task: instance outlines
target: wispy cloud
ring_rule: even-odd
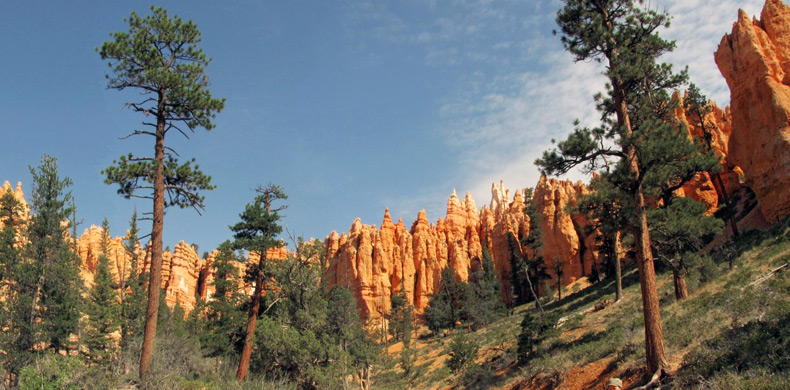
[[[482,74],[462,82],[461,91],[440,109],[446,121],[442,128],[449,146],[463,155],[457,180],[472,190],[476,197],[486,200],[492,183],[504,178],[505,184],[514,188],[534,185],[539,177],[538,169],[532,163],[550,146],[549,139],[562,139],[571,129],[572,120],[579,117],[583,123],[592,124],[597,120],[591,96],[604,88],[605,79],[600,74],[602,68],[596,63],[573,63],[570,57],[562,52],[558,44],[551,44],[556,37],[534,36],[530,39],[508,42],[507,48],[518,47],[526,64],[538,57],[544,66],[534,71],[513,72],[507,75],[487,78]],[[670,29],[662,33],[666,38],[677,40],[677,49],[663,60],[674,63],[678,70],[688,65],[692,81],[698,84],[707,95],[724,106],[729,103],[729,91],[713,60],[713,54],[722,36],[730,31],[739,7],[751,14],[758,14],[762,4],[761,0],[708,2],[701,0],[667,0],[658,3],[659,10],[665,7],[673,16],[673,23]],[[580,174],[574,173],[568,176],[574,179],[582,178]]]
[[[551,146],[551,139],[563,139],[572,129],[573,120],[578,118],[586,125],[597,124],[598,116],[591,96],[604,89],[606,79],[601,75],[602,65],[595,63],[575,63],[562,49],[558,37],[551,35],[558,1],[515,2],[469,1],[457,0],[449,7],[444,4],[425,2],[425,12],[438,15],[421,23],[412,24],[392,16],[377,16],[388,21],[387,40],[423,46],[426,64],[433,66],[463,66],[470,63],[492,64],[492,68],[476,68],[458,78],[455,89],[446,96],[438,111],[439,122],[436,128],[444,136],[447,147],[458,156],[455,176],[442,179],[458,188],[459,196],[468,190],[473,192],[479,207],[489,202],[491,182],[505,181],[505,185],[513,189],[534,186],[540,174],[532,162]],[[759,14],[763,0],[723,0],[715,2],[700,0],[655,0],[647,6],[668,10],[673,17],[671,27],[661,33],[665,38],[677,40],[677,50],[663,58],[679,70],[688,65],[692,81],[699,85],[706,94],[723,106],[729,103],[729,91],[713,60],[713,54],[722,36],[730,31],[739,7],[751,14]],[[386,200],[394,212],[417,210],[428,205],[431,220],[444,215],[444,204],[449,193],[426,192]],[[578,172],[568,176],[575,179],[585,178]],[[391,11],[377,6],[378,13],[385,14]]]
[[[723,35],[731,32],[732,24],[736,21],[738,8],[758,17],[764,3],[764,0],[721,0],[713,2],[704,0],[663,0],[658,2],[657,6],[668,11],[672,16],[672,23],[669,29],[661,33],[665,37],[676,41],[677,45],[676,49],[666,56],[665,60],[675,65],[679,70],[688,65],[692,83],[696,83],[707,96],[722,106],[728,105],[730,97],[729,90],[714,61],[713,54],[717,49]]]

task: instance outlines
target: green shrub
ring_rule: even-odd
[[[81,377],[85,374],[85,369],[81,361],[78,357],[67,357],[55,354],[47,354],[47,355],[22,369],[19,375],[19,390],[78,390]]]
[[[480,349],[480,345],[472,340],[464,333],[461,333],[453,338],[449,346],[448,351],[450,358],[447,362],[448,366],[453,373],[463,372],[467,366],[475,360]]]
[[[686,364],[691,371],[703,377],[712,377],[715,373],[732,370],[738,372],[761,369],[767,370],[769,374],[780,374],[790,372],[790,327],[786,326],[790,318],[790,314],[784,313],[765,320],[758,320],[750,321],[743,325],[726,330],[719,336],[703,344],[703,346],[688,355],[686,359]]]
[[[536,349],[543,340],[558,332],[552,332],[553,326],[557,321],[556,315],[549,315],[549,313],[542,315],[537,315],[532,311],[525,311],[524,319],[521,324],[521,332],[518,338],[517,357],[519,364],[526,364],[537,355]]]

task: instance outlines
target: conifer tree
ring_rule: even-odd
[[[600,176],[592,178],[590,184],[591,191],[577,200],[576,206],[572,209],[571,213],[578,212],[584,214],[591,223],[591,228],[600,232],[603,237],[600,252],[607,258],[610,269],[614,271],[615,285],[615,301],[622,299],[622,270],[619,254],[621,233],[626,229],[629,218],[626,211],[634,209],[624,204],[630,199],[623,191],[613,185],[609,177],[610,173],[604,172]]]
[[[31,207],[33,211],[26,249],[29,249],[31,264],[38,277],[37,283],[38,297],[32,302],[38,302],[40,317],[43,327],[44,339],[56,353],[64,350],[67,355],[72,345],[69,337],[77,332],[80,315],[80,305],[83,282],[79,274],[80,259],[72,249],[67,237],[70,226],[70,217],[74,209],[72,193],[67,190],[73,183],[69,177],[61,179],[58,174],[57,159],[44,154],[37,169],[30,168],[33,179],[33,186]]]
[[[19,260],[21,255],[21,250],[18,243],[22,233],[20,229],[24,228],[24,221],[22,218],[22,205],[15,197],[13,192],[10,190],[0,194],[0,286],[2,286],[9,272]]]
[[[524,213],[529,219],[530,229],[528,234],[522,238],[521,244],[534,254],[530,257],[527,252],[522,254],[523,262],[520,266],[524,269],[517,269],[524,274],[523,280],[526,280],[528,290],[542,316],[544,311],[538,295],[536,286],[540,281],[549,277],[545,269],[543,257],[538,254],[543,244],[541,225],[541,215],[537,205],[534,199],[534,190],[528,187],[525,192],[525,204]]]
[[[589,172],[609,164],[609,159],[617,160],[612,180],[627,194],[634,213],[629,225],[634,234],[645,323],[645,343],[647,368],[650,373],[662,372],[667,364],[664,351],[663,336],[648,222],[645,196],[648,182],[676,185],[682,178],[670,176],[673,169],[680,167],[684,172],[710,170],[707,161],[699,161],[700,147],[689,140],[686,130],[671,120],[676,103],[670,99],[670,93],[686,80],[686,73],[674,74],[670,65],[658,63],[658,57],[674,48],[674,42],[664,40],[658,34],[658,29],[669,25],[669,14],[641,7],[642,1],[626,0],[565,0],[564,5],[558,12],[557,21],[561,31],[563,45],[578,61],[591,60],[604,63],[608,81],[607,95],[597,94],[596,99],[603,118],[601,125],[593,129],[577,126],[573,132],[553,150],[546,152],[536,163],[546,175],[564,173],[578,165],[584,165]]]
[[[129,31],[112,33],[113,40],[104,42],[99,52],[102,59],[108,60],[113,76],[108,75],[108,88],[120,90],[130,88],[140,92],[141,98],[125,104],[134,111],[144,115],[144,130],[134,130],[127,137],[139,135],[154,137],[154,152],[152,156],[142,157],[132,154],[121,157],[103,172],[106,176],[105,183],[120,185],[118,193],[126,198],[137,197],[152,200],[151,264],[145,327],[140,363],[140,377],[145,378],[149,374],[155,336],[162,266],[162,239],[165,208],[170,206],[189,207],[202,210],[204,198],[199,191],[214,189],[209,176],[202,173],[192,159],[180,165],[172,147],[166,146],[165,139],[168,132],[175,130],[187,138],[198,128],[212,129],[214,115],[224,108],[224,99],[212,98],[208,85],[208,77],[204,70],[211,60],[197,46],[201,40],[201,33],[192,21],[184,22],[177,16],[170,18],[165,9],[152,7],[152,13],[143,18],[132,12],[128,19]]]
[[[120,324],[121,328],[121,333],[120,346],[123,351],[131,344],[132,339],[143,335],[143,330],[147,299],[146,294],[146,282],[149,274],[141,272],[141,265],[138,250],[139,246],[137,220],[137,214],[135,210],[132,216],[128,232],[124,242],[124,246],[125,258],[129,259],[128,271],[125,284],[128,286],[128,291],[122,290],[123,296],[121,303],[121,320]]]
[[[67,355],[71,349],[70,336],[77,330],[79,317],[79,301],[82,281],[78,273],[79,258],[72,252],[66,238],[69,224],[71,194],[67,189],[73,184],[69,178],[61,178],[58,173],[57,160],[53,157],[44,154],[37,169],[30,168],[32,178],[31,209],[32,213],[24,233],[25,246],[18,252],[10,251],[10,260],[6,260],[7,273],[4,282],[6,298],[4,304],[2,342],[6,370],[9,374],[11,386],[15,387],[19,370],[33,360],[40,351],[37,347],[43,343],[56,352],[64,351]],[[14,208],[9,202],[5,209]]]
[[[673,200],[670,205],[654,210],[650,210],[648,215],[651,229],[651,238],[657,250],[658,257],[670,265],[672,269],[675,294],[676,300],[680,301],[688,297],[686,278],[691,264],[686,260],[687,254],[699,251],[712,236],[723,229],[723,223],[720,219],[710,216],[705,216],[706,205],[689,197],[684,197]]]
[[[437,290],[430,299],[428,305],[425,310],[425,319],[430,330],[435,333],[442,329],[453,328],[456,326],[456,322],[461,319],[462,297],[466,294],[465,292],[468,287],[466,283],[456,281],[455,272],[452,267],[446,267],[441,274],[441,280]]]
[[[703,132],[703,139],[707,150],[713,150],[713,137],[712,131],[716,125],[707,122],[706,117],[712,110],[706,97],[694,83],[690,83],[687,93],[684,99],[684,105],[688,113],[699,121],[701,129]],[[719,211],[722,215],[723,219],[727,220],[733,232],[733,237],[738,237],[740,233],[737,225],[734,200],[729,195],[725,186],[720,172],[717,170],[711,174],[717,186],[720,205],[723,204]]]
[[[363,324],[356,310],[356,302],[350,292],[342,286],[333,286],[329,291],[327,316],[328,334],[334,341],[339,349],[338,355],[334,360],[339,361],[339,371],[344,390],[349,388],[348,375],[357,375],[361,390],[369,388],[370,368],[376,360],[377,354],[376,345],[371,334],[363,328]]]
[[[388,332],[392,337],[392,342],[402,341],[405,345],[409,345],[411,338],[414,325],[414,311],[412,306],[408,301],[404,292],[402,292],[390,296],[391,306],[389,317],[389,323]]]
[[[282,232],[282,228],[278,223],[280,217],[278,212],[285,209],[285,205],[273,209],[274,202],[288,198],[278,186],[269,184],[265,187],[260,187],[255,191],[259,193],[252,204],[247,204],[244,211],[240,214],[241,222],[230,227],[234,234],[234,247],[258,254],[259,262],[248,265],[246,277],[247,281],[254,283],[254,290],[248,316],[245,339],[237,372],[237,380],[242,381],[246,379],[249,367],[257,321],[260,313],[261,301],[267,276],[265,272],[267,262],[266,256],[269,249],[280,247],[282,243],[275,237]]]
[[[211,266],[214,276],[212,283],[214,291],[206,305],[206,314],[205,331],[200,335],[201,345],[206,356],[211,357],[229,356],[236,353],[242,336],[241,332],[244,320],[244,314],[241,309],[241,305],[245,298],[243,292],[239,290],[240,278],[237,267],[238,259],[233,250],[232,244],[229,240],[220,244]]]
[[[483,249],[480,269],[470,275],[466,296],[463,299],[463,311],[465,315],[475,328],[488,324],[496,320],[506,310],[500,294],[501,284],[496,277],[495,267],[488,248],[487,240],[483,240]]]
[[[16,293],[18,289],[17,281],[19,277],[16,273],[19,269],[23,253],[19,243],[24,234],[25,224],[22,215],[22,205],[15,197],[13,192],[9,190],[0,196],[0,323],[0,327],[8,331],[0,332],[0,348],[5,354],[2,364],[3,369],[9,376],[6,380],[13,385],[20,368],[24,365],[26,358],[17,348],[17,335],[12,332],[19,329],[21,325],[13,322],[19,316],[19,307]]]
[[[113,334],[120,330],[120,308],[118,300],[118,294],[114,287],[114,281],[110,269],[108,257],[110,241],[109,230],[109,224],[106,217],[102,224],[101,253],[98,259],[93,287],[89,293],[89,299],[86,312],[89,318],[85,333],[85,343],[89,350],[88,355],[91,361],[98,364],[105,364],[115,359],[117,352],[117,346]]]

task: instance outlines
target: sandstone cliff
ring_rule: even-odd
[[[757,196],[759,207],[769,222],[774,222],[790,214],[790,199],[786,192],[790,182],[790,8],[780,0],[767,0],[759,20],[752,19],[741,9],[730,34],[724,36],[715,54],[715,60],[731,91],[732,131],[728,144],[729,158],[732,164],[742,168],[748,184]]]
[[[438,218],[435,224],[429,223],[425,211],[421,210],[408,231],[401,220],[393,225],[389,210],[385,210],[381,229],[355,220],[348,233],[333,232],[325,239],[325,251],[329,264],[328,276],[330,285],[340,285],[349,289],[357,300],[359,310],[364,318],[379,318],[389,312],[391,295],[403,292],[420,314],[438,287],[442,271],[448,267],[452,268],[458,281],[467,281],[471,272],[480,268],[484,245],[488,246],[502,285],[503,298],[508,302],[512,299],[510,281],[512,256],[535,255],[520,245],[521,239],[530,234],[530,220],[524,213],[524,190],[515,191],[511,202],[510,191],[495,183],[492,187],[492,198],[489,206],[478,209],[470,193],[460,200],[454,190],[447,203],[447,211],[444,219]],[[535,191],[533,200],[537,203],[542,215],[541,226],[546,244],[540,250],[550,268],[554,262],[562,262],[565,275],[564,285],[591,273],[598,260],[596,231],[586,231],[587,221],[567,214],[565,205],[587,190],[582,184],[542,178]]]

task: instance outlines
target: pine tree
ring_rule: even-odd
[[[131,88],[139,91],[143,97],[126,105],[134,111],[155,119],[142,121],[147,130],[135,130],[128,136],[145,135],[154,137],[154,155],[149,157],[122,156],[102,173],[106,175],[105,184],[119,184],[119,194],[127,198],[138,197],[152,200],[151,264],[145,327],[140,363],[140,378],[146,378],[149,373],[156,331],[159,287],[161,283],[164,211],[167,206],[191,207],[197,210],[203,208],[204,197],[198,193],[202,190],[211,190],[210,177],[202,173],[193,159],[181,165],[164,141],[167,133],[174,130],[186,137],[197,128],[212,129],[214,115],[224,108],[224,99],[214,99],[207,88],[208,78],[203,69],[211,61],[196,45],[201,42],[200,32],[192,21],[184,22],[177,16],[170,18],[165,9],[151,7],[152,14],[142,18],[133,11],[128,19],[129,31],[112,33],[113,40],[104,42],[99,52],[102,60],[108,60],[113,76],[107,75],[109,88],[120,90]],[[142,196],[137,190],[150,191]]]
[[[19,261],[21,254],[21,249],[18,243],[22,232],[19,230],[24,228],[24,220],[22,217],[22,205],[15,197],[13,192],[10,190],[0,195],[0,286],[2,286],[9,272]]]
[[[481,267],[478,271],[471,273],[466,296],[462,299],[463,307],[463,311],[474,328],[486,325],[494,321],[505,312],[505,307],[500,295],[501,284],[496,277],[496,272],[494,268],[494,264],[488,249],[487,240],[483,240]]]
[[[117,344],[112,335],[120,329],[120,307],[118,303],[118,294],[114,287],[114,281],[110,270],[108,256],[110,242],[109,229],[109,224],[106,217],[102,224],[101,254],[98,259],[93,288],[90,290],[86,313],[89,319],[85,332],[85,344],[88,348],[88,355],[91,362],[98,364],[106,364],[115,359],[117,352]]]
[[[521,272],[526,283],[529,293],[542,315],[544,311],[536,287],[543,280],[549,277],[545,269],[543,258],[538,255],[539,251],[543,244],[541,226],[541,215],[537,205],[534,199],[534,190],[528,187],[525,191],[525,203],[524,214],[529,218],[530,228],[529,233],[522,238],[521,244],[534,254],[530,257],[527,252],[522,254],[523,261],[515,272]]]
[[[705,118],[712,110],[705,96],[694,83],[690,83],[687,93],[684,99],[684,106],[687,112],[698,121],[703,132],[704,142],[707,150],[712,150],[713,136],[712,131],[715,125],[708,122]],[[723,205],[718,212],[722,214],[722,218],[728,221],[733,232],[734,238],[740,235],[737,225],[734,200],[729,195],[725,186],[720,171],[712,172],[712,176],[717,187],[718,187],[719,203]]]
[[[623,231],[627,228],[629,219],[627,212],[634,209],[625,204],[629,199],[626,193],[613,185],[608,172],[604,172],[599,176],[592,178],[590,184],[591,191],[578,199],[576,205],[570,212],[584,214],[591,223],[591,229],[599,231],[602,236],[600,251],[608,260],[609,270],[613,271],[615,279],[615,301],[622,299],[622,272],[619,254],[620,250],[620,238]]]
[[[466,283],[456,281],[455,272],[451,267],[446,267],[441,274],[441,279],[438,288],[430,299],[428,305],[425,310],[425,319],[430,330],[435,333],[442,329],[454,328],[461,317],[462,297],[466,294],[465,292],[468,287]]]
[[[67,237],[70,226],[70,217],[74,208],[71,192],[66,190],[73,184],[70,178],[59,178],[56,158],[44,155],[37,170],[30,168],[33,180],[31,229],[28,237],[30,241],[26,248],[31,250],[30,255],[38,279],[37,283],[38,297],[32,302],[38,302],[40,317],[43,325],[44,339],[56,353],[64,350],[67,355],[72,348],[70,337],[77,332],[80,315],[80,305],[83,282],[79,274],[80,259],[72,249]]]
[[[658,57],[674,48],[674,42],[663,40],[658,34],[658,28],[669,26],[669,15],[640,7],[641,1],[625,0],[565,0],[564,5],[558,12],[557,21],[561,31],[563,45],[578,61],[591,60],[605,63],[608,81],[607,96],[596,95],[597,106],[604,116],[600,127],[592,129],[579,126],[553,150],[545,152],[536,162],[545,174],[564,173],[578,165],[585,165],[589,172],[610,164],[610,159],[617,160],[611,180],[628,195],[634,213],[629,225],[633,231],[640,278],[645,324],[646,363],[649,373],[663,371],[667,364],[664,351],[663,336],[646,208],[645,193],[650,184],[673,186],[681,182],[683,177],[671,175],[682,172],[710,170],[709,157],[700,153],[700,146],[688,140],[687,131],[672,120],[677,103],[670,100],[670,93],[687,79],[686,73],[674,74],[670,65],[658,63]]]
[[[353,374],[357,376],[361,389],[369,389],[370,369],[377,359],[378,349],[373,337],[363,326],[356,309],[356,302],[350,292],[342,286],[334,286],[329,290],[327,318],[328,335],[335,342],[338,348],[338,356],[334,359],[339,362],[339,375],[345,389],[349,389],[348,376]]]
[[[121,301],[121,322],[120,320],[121,331],[120,348],[125,351],[131,344],[132,340],[143,335],[144,317],[147,302],[146,291],[146,282],[149,274],[140,272],[141,265],[138,250],[139,244],[137,222],[137,214],[135,210],[132,216],[127,236],[124,240],[124,246],[125,258],[130,259],[128,269],[128,275],[125,283],[128,287],[128,291],[124,288],[122,291],[123,297]]]
[[[239,290],[240,278],[237,267],[238,259],[234,253],[231,241],[225,241],[217,247],[217,252],[211,265],[214,277],[212,283],[214,291],[206,305],[206,313],[205,330],[200,336],[201,345],[206,357],[217,357],[230,356],[236,354],[241,341],[244,316],[241,305],[245,298],[243,292]]]
[[[16,281],[22,276],[16,274],[24,260],[22,257],[23,253],[19,243],[25,232],[25,221],[22,217],[23,206],[15,197],[13,192],[9,190],[0,196],[0,272],[2,276],[0,280],[0,327],[8,331],[0,332],[0,348],[5,354],[2,364],[3,369],[9,376],[6,380],[13,385],[20,368],[23,367],[28,357],[24,352],[18,349],[20,341],[13,332],[20,330],[22,324],[16,323],[15,319],[20,318],[19,308],[25,309],[19,304],[17,296],[14,292],[18,290],[19,286]]]
[[[272,208],[274,201],[287,199],[287,197],[278,186],[271,184],[265,187],[260,187],[256,190],[259,194],[252,204],[247,204],[244,211],[239,215],[242,221],[230,227],[234,234],[234,247],[258,254],[259,262],[248,265],[246,278],[248,282],[254,282],[254,289],[248,317],[245,339],[237,373],[237,380],[242,381],[246,379],[249,367],[257,321],[259,317],[264,286],[267,277],[265,273],[267,250],[282,246],[282,243],[275,237],[282,232],[282,228],[278,223],[280,217],[278,213],[286,207]]]
[[[687,254],[699,251],[708,241],[715,234],[723,230],[723,223],[720,219],[704,215],[706,211],[706,205],[688,197],[684,197],[673,200],[668,206],[649,211],[648,215],[651,228],[651,238],[656,249],[659,257],[671,266],[673,273],[673,278],[676,300],[680,301],[688,297],[688,291],[686,279],[690,266],[686,260]]]
[[[402,341],[404,345],[409,345],[411,340],[414,323],[414,311],[412,306],[408,301],[404,292],[402,290],[400,293],[391,295],[391,307],[389,317],[389,323],[388,332],[392,337],[392,342]]]
[[[79,258],[73,253],[66,238],[69,227],[69,217],[72,211],[71,193],[66,190],[72,183],[69,178],[60,178],[57,167],[57,159],[44,154],[41,159],[41,163],[36,169],[30,168],[32,176],[31,216],[24,232],[23,240],[27,244],[18,252],[12,250],[7,252],[10,256],[6,261],[6,275],[4,280],[5,294],[3,321],[2,349],[5,353],[5,365],[11,385],[15,386],[19,370],[33,360],[40,351],[38,346],[43,344],[57,352],[64,351],[67,355],[71,349],[70,336],[77,331],[79,316],[79,303],[82,281],[78,273]],[[13,203],[3,202],[5,211],[14,208]]]

